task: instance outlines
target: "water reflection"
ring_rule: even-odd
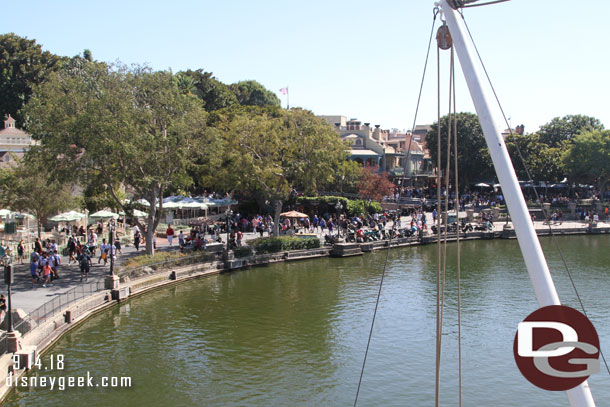
[[[62,406],[79,404],[125,406],[137,405],[234,406],[333,406],[353,404],[385,255],[382,251],[359,257],[285,263],[196,280],[138,298],[94,318],[66,336],[50,352],[66,354],[65,372],[38,372],[50,375],[131,375],[135,387],[129,389],[73,389],[62,392],[39,389],[14,392],[6,406]],[[512,359],[512,342],[517,324],[537,306],[516,241],[481,241],[462,244],[462,281],[464,405],[524,406],[567,405],[565,394],[539,391],[522,378]],[[434,345],[436,297],[436,249],[434,245],[395,250],[391,253],[359,402],[363,406],[431,406],[434,395]],[[608,242],[609,236],[558,238],[600,336],[604,352],[609,355],[610,324],[608,291],[610,286]],[[457,405],[457,367],[456,252],[454,244],[448,248],[446,295],[443,332],[442,405]],[[549,238],[542,241],[562,299],[574,307],[574,295],[560,259]],[[589,381],[599,405],[610,403],[610,378],[599,373]]]

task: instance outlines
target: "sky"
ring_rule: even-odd
[[[21,0],[3,3],[2,31],[34,39],[50,52],[71,57],[89,48],[94,58],[101,61],[146,64],[157,70],[204,69],[226,84],[253,78],[278,95],[286,107],[287,99],[278,90],[288,86],[291,107],[304,107],[319,115],[341,115],[380,125],[385,129],[412,129],[432,21],[434,0],[380,0],[375,2],[358,0],[307,1],[267,0],[252,1],[240,0],[211,1],[205,0],[143,1]],[[512,0],[506,3],[466,9],[464,15],[511,125],[525,124],[525,132],[533,132],[552,119],[570,114],[584,114],[598,118],[610,128],[610,111],[608,107],[610,54],[608,50],[610,2],[586,0]],[[436,50],[434,40],[416,124],[430,124],[437,119]],[[456,73],[457,110],[475,112],[460,69]],[[447,69],[449,52],[441,53],[441,116],[448,110]]]

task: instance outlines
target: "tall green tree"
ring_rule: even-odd
[[[471,183],[483,180],[489,180],[495,176],[495,172],[488,151],[487,146],[478,118],[474,113],[457,113],[458,155],[459,181],[461,188],[467,188]],[[441,149],[440,166],[437,151],[438,144],[437,139],[438,123],[434,123],[426,136],[426,144],[435,167],[441,169],[445,174],[446,161],[448,116],[441,117]],[[450,170],[453,170],[453,159],[454,155],[452,146],[450,155],[451,159]]]
[[[72,184],[68,182],[63,182],[51,176],[48,168],[51,164],[45,155],[40,153],[37,148],[29,151],[23,159],[14,161],[16,165],[6,169],[0,170],[0,202],[3,206],[7,206],[14,210],[29,213],[36,217],[38,237],[41,237],[42,224],[51,216],[71,207],[75,204],[72,194]]]
[[[532,179],[538,181],[545,181],[556,182],[564,178],[565,172],[561,157],[567,143],[563,143],[558,147],[551,147],[547,144],[540,141],[540,135],[536,133],[523,135],[517,134],[510,135],[506,137],[505,142],[513,163],[516,172],[519,179],[524,180],[529,180],[528,171]]]
[[[561,118],[557,117],[553,119],[548,123],[540,127],[538,132],[540,135],[540,142],[548,144],[551,147],[560,147],[563,142],[569,142],[576,136],[584,131],[597,130],[602,130],[605,129],[599,119],[584,115],[568,115]]]
[[[47,51],[43,51],[41,45],[32,40],[18,36],[13,33],[0,35],[0,96],[0,114],[5,116],[9,114],[22,124],[24,119],[19,112],[22,106],[29,100],[33,87],[45,80],[49,73],[57,69],[60,58]]]
[[[192,79],[192,83],[194,88],[194,94],[204,102],[206,111],[210,112],[239,104],[235,95],[227,85],[217,80],[211,72],[205,72],[201,69],[195,70],[188,70],[179,74]]]
[[[232,90],[240,104],[246,106],[257,106],[261,107],[268,106],[272,106],[281,107],[281,102],[276,94],[266,89],[263,85],[256,81],[252,80],[248,80],[246,81],[241,81],[230,85],[230,89]]]
[[[276,108],[247,107],[220,112],[213,120],[213,125],[223,134],[225,146],[223,164],[216,178],[222,180],[226,188],[261,196],[272,204],[275,225],[274,234],[278,234],[280,215],[284,202],[288,199],[293,188],[304,190],[308,194],[316,194],[318,186],[331,181],[337,168],[346,157],[345,147],[333,129],[324,121],[314,116],[311,112],[299,109],[287,111]]]
[[[358,184],[360,183],[364,169],[362,165],[354,161],[346,159],[339,164],[333,175],[332,179],[328,184],[323,186],[325,191],[339,192],[340,194],[347,193],[358,193]]]
[[[570,179],[577,182],[590,183],[595,183],[603,195],[610,180],[610,130],[595,130],[584,132],[573,138],[570,148],[564,153],[563,158],[564,164],[570,176]]]
[[[194,158],[206,153],[206,114],[194,96],[185,95],[170,72],[153,72],[145,67],[108,66],[103,64],[81,60],[77,66],[72,66],[51,75],[47,81],[37,87],[25,110],[31,119],[27,128],[33,136],[41,140],[46,156],[58,156],[57,165],[76,175],[97,175],[119,207],[124,207],[116,186],[121,186],[134,193],[134,199],[145,199],[149,205],[149,215],[145,229],[147,237],[146,248],[148,254],[153,254],[152,238],[160,219],[163,206],[163,197],[169,186],[189,185],[192,181],[186,172]]]

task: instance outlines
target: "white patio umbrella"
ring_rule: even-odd
[[[101,210],[99,211],[89,215],[89,218],[93,218],[106,219],[112,218],[117,219],[120,215],[107,210]]]
[[[48,219],[49,221],[58,222],[68,222],[80,220],[86,217],[86,215],[85,214],[74,211],[69,211],[57,215],[52,217]]]
[[[148,213],[141,211],[137,209],[134,209],[133,212],[133,216],[139,218],[141,218],[148,217]],[[122,211],[118,213],[122,216],[125,216],[126,212]]]

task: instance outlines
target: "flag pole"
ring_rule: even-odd
[[[287,110],[289,110],[289,87],[286,87],[287,103]]]

